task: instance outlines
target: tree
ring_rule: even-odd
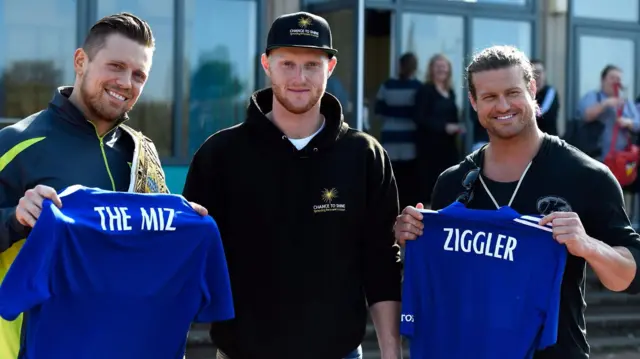
[[[0,93],[0,102],[4,103],[4,111],[0,112],[0,117],[16,118],[20,119],[28,116],[45,108],[52,97],[54,89],[61,84],[63,74],[61,69],[56,68],[54,61],[40,60],[13,62],[5,69],[0,78],[0,87],[3,93]]]
[[[191,76],[190,90],[191,96],[191,100],[199,100],[206,101],[212,99],[226,99],[233,98],[242,92],[244,86],[235,75],[233,65],[228,58],[228,50],[223,46],[218,46],[211,52],[200,57],[198,66]]]
[[[189,154],[193,153],[208,136],[219,130],[233,125],[243,120],[245,111],[246,99],[239,98],[246,87],[236,75],[233,63],[229,60],[228,49],[223,46],[218,46],[212,52],[204,54],[199,60],[199,64],[192,73],[189,89]]]

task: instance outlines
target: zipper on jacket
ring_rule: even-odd
[[[97,136],[99,140],[101,152],[107,173],[109,177],[112,186],[112,190],[116,192],[116,187],[114,179],[111,172],[104,148],[104,144],[103,140],[105,136],[106,136],[110,133],[117,128],[117,126],[112,129],[106,133],[102,136],[100,136],[97,130],[97,127],[91,122],[90,122],[94,127]]]

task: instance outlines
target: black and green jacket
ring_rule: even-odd
[[[0,130],[0,279],[13,260],[20,246],[15,244],[28,235],[29,230],[18,223],[15,216],[15,208],[26,190],[33,188],[39,184],[50,186],[57,190],[76,184],[108,190],[146,192],[142,187],[155,187],[159,191],[166,191],[161,167],[155,170],[159,175],[151,175],[148,169],[149,157],[159,166],[155,149],[149,140],[136,131],[120,123],[104,136],[98,136],[95,128],[68,99],[73,90],[71,86],[57,89],[47,109],[26,118],[13,125]]]

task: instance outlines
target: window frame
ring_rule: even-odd
[[[397,63],[397,59],[406,51],[404,48],[404,25],[408,15],[437,17],[442,16],[459,19],[461,21],[462,39],[462,45],[461,43],[463,63],[459,64],[454,63],[452,58],[448,59],[452,62],[452,70],[455,75],[453,76],[460,78],[462,87],[454,89],[456,92],[456,101],[460,101],[461,106],[460,110],[464,109],[468,101],[466,101],[466,93],[463,92],[466,82],[463,74],[465,63],[468,57],[469,40],[466,38],[470,32],[466,30],[470,23],[465,15],[448,13],[430,13],[423,12],[405,11],[400,15],[400,19],[398,22],[402,24],[401,27],[398,31],[400,36],[398,38],[397,49],[398,53],[392,63]],[[419,68],[426,65],[428,58],[422,58],[418,55]],[[425,72],[418,73],[420,76],[418,79],[423,82],[425,73],[429,69],[425,69]],[[463,71],[456,74],[455,73],[459,71]]]
[[[538,0],[525,0],[525,4],[480,3],[472,3],[461,0],[457,1],[441,0],[365,0],[366,8],[379,7],[395,7],[403,4],[414,3],[427,6],[434,5],[440,7],[448,7],[464,11],[479,11],[488,11],[503,10],[508,7],[510,11],[524,12],[522,13],[532,12],[536,9]],[[327,5],[332,6],[342,6],[338,3],[348,3],[353,0],[326,0],[322,2],[318,2],[314,3],[309,0],[299,0],[301,9],[307,9],[318,7],[323,7]]]
[[[640,13],[637,22],[621,21],[579,17],[575,16],[575,0],[569,0],[567,12],[567,42],[568,52],[566,58],[566,67],[565,84],[567,91],[567,97],[565,109],[565,122],[571,121],[575,116],[579,99],[579,76],[580,72],[579,55],[579,42],[580,36],[585,35],[626,39],[633,39],[635,46],[635,59],[637,62],[640,58]],[[634,84],[635,91],[640,94],[640,71],[636,71],[632,80]],[[633,94],[634,98],[638,94]],[[640,12],[640,6],[637,10]]]
[[[172,79],[173,93],[171,117],[172,137],[171,145],[172,155],[160,157],[163,166],[189,166],[192,157],[188,152],[188,138],[185,138],[183,129],[186,121],[184,114],[186,88],[184,82],[185,70],[183,66],[173,66]],[[185,48],[186,30],[185,26],[186,18],[186,4],[184,0],[173,0],[174,17],[173,22],[173,64],[182,63],[188,54],[189,49]],[[98,19],[98,0],[77,0],[77,42],[80,47],[90,28]],[[256,28],[258,32],[255,45],[259,54],[263,53],[266,36],[265,24],[267,19],[266,9],[268,0],[237,0],[241,1],[254,1],[257,6]],[[265,86],[265,79],[260,68],[255,73],[254,83],[256,88],[252,89],[254,91]],[[257,62],[254,66],[260,66]]]
[[[568,13],[569,17],[577,20],[581,23],[585,25],[591,24],[594,25],[604,25],[607,27],[632,27],[637,28],[640,24],[640,6],[638,6],[637,13],[637,17],[635,21],[619,20],[603,18],[589,17],[585,17],[576,15],[575,10],[576,12],[575,0],[568,0]]]
[[[493,20],[502,20],[526,22],[531,23],[531,58],[537,58],[542,51],[541,21],[542,3],[528,0],[527,6],[500,4],[483,4],[459,2],[449,2],[441,0],[395,0],[400,2],[397,8],[398,18],[396,25],[396,37],[393,41],[397,44],[395,48],[395,59],[399,58],[402,53],[402,15],[406,13],[419,13],[435,15],[463,16],[464,36],[463,40],[464,52],[464,58],[468,60],[474,52],[472,41],[473,19],[477,18]],[[473,134],[474,122],[470,119],[471,107],[470,101],[463,101],[464,106],[460,110],[462,114],[461,118],[467,129],[467,133]],[[468,153],[473,145],[473,135],[464,136],[464,151]],[[466,92],[459,95],[466,97]]]
[[[86,27],[85,20],[88,14],[89,14],[88,9],[88,0],[76,0],[75,25],[75,32],[69,35],[75,36],[74,46],[80,47],[84,39],[81,30]],[[18,122],[24,118],[11,118],[11,119],[0,116],[0,129],[10,126]],[[55,86],[64,86],[69,85],[64,83],[59,83]],[[3,5],[3,1],[11,1],[9,0],[0,0],[0,9]],[[53,87],[49,96],[53,96],[54,89]],[[45,108],[47,104],[45,103],[43,107],[37,110],[38,111]]]
[[[625,40],[629,40],[633,42],[634,46],[634,61],[640,60],[640,36],[636,33],[628,31],[587,27],[580,26],[573,29],[573,41],[570,48],[573,66],[567,68],[572,69],[567,73],[573,81],[570,81],[569,92],[569,100],[567,106],[571,106],[571,112],[568,113],[567,121],[572,120],[577,109],[581,95],[579,91],[581,67],[580,62],[580,40],[582,36],[587,36]],[[640,89],[639,84],[639,71],[635,70],[633,78],[629,78],[629,82],[633,82],[636,93],[632,94],[632,101],[637,96]],[[599,71],[591,75],[595,77],[599,76]]]

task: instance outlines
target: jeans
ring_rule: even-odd
[[[344,359],[363,359],[363,356],[362,347],[360,346],[346,356],[345,357]],[[217,350],[216,359],[231,359],[225,354],[219,350]]]

